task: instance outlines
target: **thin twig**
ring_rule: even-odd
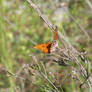
[[[46,75],[43,75],[45,74],[41,72],[41,75],[53,86],[57,92],[59,92],[59,91],[56,86],[52,83]]]
[[[87,32],[76,20],[70,13],[68,15],[72,18],[75,23],[80,29],[88,39],[89,40],[91,40],[91,38]]]
[[[90,0],[85,0],[85,1],[88,5],[92,12],[92,2],[91,4]]]
[[[12,72],[6,69],[4,69],[6,73],[8,73],[10,77],[12,76],[16,78],[20,78],[22,80],[26,80],[24,78],[19,76],[16,74],[15,74]]]

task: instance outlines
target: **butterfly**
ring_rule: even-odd
[[[54,51],[55,51],[55,49],[58,45],[57,38],[58,40],[58,38],[57,34],[58,36],[57,31],[57,26],[56,26],[54,34],[54,40],[51,42],[40,44],[33,47],[34,48],[41,50],[43,53],[50,53]]]

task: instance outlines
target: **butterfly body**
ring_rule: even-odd
[[[58,46],[58,41],[57,40],[53,40],[51,44],[50,52],[54,52]]]

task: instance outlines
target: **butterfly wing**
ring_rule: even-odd
[[[54,40],[57,40],[58,38],[58,32],[57,34],[58,29],[57,26],[56,26],[54,34]]]
[[[40,44],[33,47],[34,48],[41,50],[43,53],[50,53],[50,51],[51,43],[47,43],[45,44]]]

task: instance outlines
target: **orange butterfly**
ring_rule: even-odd
[[[54,49],[58,46],[57,37],[58,39],[57,34],[57,26],[54,33],[54,40],[51,42],[46,43],[37,45],[32,48],[35,48],[40,50],[44,53],[51,53],[51,52],[56,50]]]

